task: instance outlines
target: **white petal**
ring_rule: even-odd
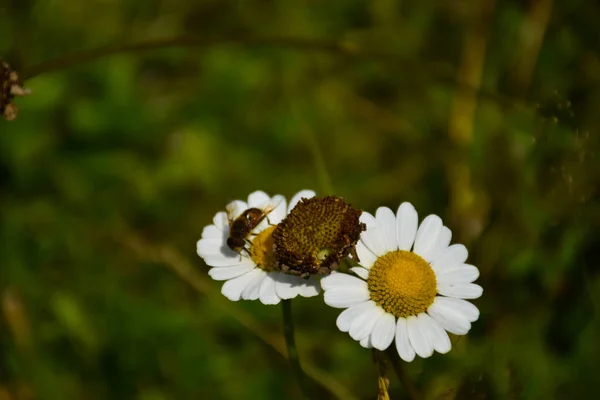
[[[471,303],[466,300],[439,296],[435,298],[434,302],[443,307],[451,310],[462,315],[466,319],[471,322],[476,321],[479,317],[479,311],[477,307]]]
[[[444,301],[439,300],[444,298],[438,296],[426,312],[447,331],[454,334],[463,335],[467,333],[471,328],[471,324],[465,315],[453,308],[452,305]]]
[[[343,289],[332,289],[325,291],[324,296],[324,300],[326,304],[332,307],[337,308],[347,308],[352,306],[366,301],[370,299],[370,295],[367,289]]]
[[[252,281],[248,283],[246,287],[242,293],[241,298],[245,300],[255,300],[259,298],[260,290],[261,285],[263,281],[267,277],[267,273],[265,271],[258,269],[262,272],[256,276]]]
[[[443,225],[441,218],[436,215],[428,215],[422,222],[418,229],[415,241],[414,250],[412,250],[425,260],[429,262],[431,259],[437,245],[437,240]]]
[[[261,273],[261,269],[256,268],[243,275],[225,282],[222,287],[221,292],[227,298],[232,301],[237,301],[241,299],[241,295],[247,284],[251,282],[255,277]]]
[[[397,245],[399,249],[409,251],[413,246],[417,231],[418,225],[418,215],[411,203],[405,202],[399,206],[397,213],[396,224]]]
[[[431,254],[431,258],[430,262],[435,261],[448,247],[450,243],[452,236],[450,229],[443,225],[438,236],[437,243],[435,248]]]
[[[407,320],[404,318],[398,318],[396,325],[395,343],[399,355],[403,360],[407,362],[411,362],[415,357],[415,352],[409,341],[407,326]]]
[[[349,332],[350,336],[355,340],[359,341],[366,337],[370,335],[372,331],[374,326],[380,315],[384,313],[383,309],[377,306],[369,309],[364,312],[359,316],[355,318],[350,327]]]
[[[321,285],[324,290],[337,289],[362,289],[367,290],[368,286],[367,282],[356,277],[345,273],[334,272],[329,275],[321,279]]]
[[[339,330],[343,332],[348,332],[352,323],[356,317],[360,315],[364,312],[376,306],[373,301],[369,300],[369,301],[358,304],[347,309],[342,312],[338,317],[336,321],[336,324]]]
[[[368,278],[369,272],[367,269],[360,267],[354,267],[350,268],[350,270],[361,278],[365,280],[369,279]]]
[[[371,336],[371,343],[373,347],[377,349],[382,351],[388,348],[393,341],[396,329],[395,317],[391,313],[384,312],[378,319],[375,324],[372,331]]]
[[[369,270],[378,258],[370,249],[366,247],[362,240],[359,240],[356,246],[356,251],[360,261],[359,260],[360,265]],[[364,231],[363,234],[364,236]]]
[[[479,276],[479,270],[474,266],[466,264],[459,265],[460,266],[442,270],[436,274],[436,278],[438,283],[452,284],[461,283],[470,283],[476,280]]]
[[[255,191],[248,196],[248,207],[251,208],[262,208],[266,206],[269,202],[271,199],[265,192],[261,191]]]
[[[301,278],[286,274],[277,272],[272,272],[273,279],[275,280],[275,286],[276,294],[282,299],[291,299],[296,297],[299,293],[299,288],[301,283],[296,280]]]
[[[218,239],[224,242],[224,240],[227,237],[222,230],[221,230],[214,225],[209,225],[205,227],[204,228],[202,234],[202,239]]]
[[[419,319],[420,325],[422,331],[428,339],[433,346],[434,350],[439,353],[444,354],[451,350],[451,343],[449,338],[445,330],[433,319],[428,315],[424,313],[420,313],[417,318]]]
[[[218,212],[213,218],[213,223],[216,227],[218,229],[222,231],[228,231],[229,229],[229,220],[226,212]]]
[[[240,265],[245,263],[252,262],[249,258],[239,254],[235,253],[234,252],[232,256],[228,256],[222,253],[216,254],[207,254],[201,255],[207,265],[214,267],[228,267]]]
[[[373,347],[371,343],[370,336],[367,336],[364,338],[359,342],[362,347],[368,349]]]
[[[453,284],[439,283],[438,281],[437,289],[438,293],[445,296],[464,299],[474,299],[478,298],[482,295],[483,291],[482,287],[478,285],[471,283],[459,283]]]
[[[445,249],[436,259],[431,265],[436,272],[441,270],[451,268],[463,264],[466,260],[468,256],[468,252],[465,246],[461,244],[454,244]]]
[[[426,327],[422,325],[422,321],[415,316],[411,316],[407,318],[407,326],[409,341],[418,356],[425,358],[430,357],[433,353],[434,350],[433,345],[429,340],[429,338],[425,335],[424,330]]]
[[[363,212],[360,217],[360,221],[366,224],[366,231],[362,232],[361,239],[366,246],[377,256],[381,256],[387,253],[386,248],[385,241],[383,233],[377,223],[376,219],[372,215],[367,212]]]
[[[281,299],[276,293],[275,286],[275,282],[273,278],[272,278],[268,273],[266,277],[262,282],[259,291],[259,298],[261,302],[266,305],[274,305],[279,303]]]
[[[317,296],[320,292],[321,287],[318,279],[312,277],[307,280],[300,278],[298,278],[305,282],[299,287],[299,294],[303,297],[312,297]]]
[[[281,196],[282,198],[281,202],[275,208],[272,212],[268,214],[268,220],[271,224],[276,225],[280,223],[285,217],[287,213],[287,205],[285,200],[286,199]]]
[[[255,265],[251,263],[245,263],[240,265],[229,267],[211,268],[208,272],[209,276],[213,279],[218,281],[225,280],[233,279],[245,274],[255,268]]]
[[[394,251],[398,249],[396,237],[396,219],[395,215],[392,210],[386,207],[379,207],[376,212],[375,217],[378,225],[381,230],[383,236],[383,240],[384,246],[386,252]]]
[[[197,242],[196,250],[198,255],[203,258],[208,255],[223,254],[223,248],[224,242],[221,237],[220,239],[210,238],[212,239],[203,238]]]
[[[291,211],[302,198],[307,198],[307,199],[311,198],[315,196],[315,192],[311,190],[302,190],[294,195],[291,200],[288,206],[288,213],[291,212]]]

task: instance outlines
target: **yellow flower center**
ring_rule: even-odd
[[[276,265],[273,249],[274,242],[272,233],[275,229],[275,226],[271,226],[257,234],[252,241],[252,244],[250,248],[250,253],[252,259],[258,267],[268,272],[273,271]]]
[[[435,274],[430,265],[418,255],[408,251],[400,250],[390,252],[378,258],[370,270],[368,280],[368,288],[372,300],[386,311],[397,317],[415,316],[426,311],[433,302],[436,295],[436,279]]]

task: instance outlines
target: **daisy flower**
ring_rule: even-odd
[[[220,292],[231,301],[259,299],[265,305],[277,304],[283,299],[291,299],[298,296],[311,297],[318,295],[320,290],[317,278],[304,279],[278,271],[273,253],[273,239],[272,234],[276,226],[302,198],[310,198],[315,196],[314,191],[304,190],[295,194],[287,207],[285,198],[280,195],[270,197],[262,191],[255,191],[248,196],[248,201],[235,200],[226,206],[229,213],[225,211],[218,212],[213,219],[213,224],[205,227],[202,233],[202,237],[197,243],[197,252],[211,268],[208,273],[214,280],[225,281]],[[230,223],[250,208],[264,209],[270,205],[274,207],[262,221],[249,233],[246,244],[237,252],[231,249],[227,243],[230,231]]]
[[[321,280],[325,301],[329,306],[346,309],[338,316],[336,323],[339,329],[348,333],[364,347],[385,350],[394,342],[400,357],[409,363],[417,355],[424,358],[431,356],[434,351],[444,354],[452,348],[447,332],[458,335],[465,335],[479,316],[479,310],[465,299],[479,298],[484,290],[473,282],[480,276],[477,268],[465,263],[468,255],[467,249],[461,244],[450,245],[451,232],[437,215],[429,215],[418,226],[418,216],[414,207],[406,202],[400,205],[396,214],[388,208],[380,207],[374,216],[364,211],[360,220],[368,225],[356,247],[361,266],[350,268],[355,275],[334,272]]]

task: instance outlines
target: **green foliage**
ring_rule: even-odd
[[[592,398],[596,392],[595,367],[600,357],[600,277],[598,273],[599,201],[600,60],[597,50],[598,7],[588,2],[492,2],[372,1],[288,2],[182,1],[21,1],[0,7],[0,55],[26,76],[44,61],[82,50],[182,35],[213,39],[208,46],[180,46],[119,54],[47,70],[24,82],[34,94],[16,100],[21,112],[16,122],[0,121],[0,302],[0,399],[266,399],[301,398],[286,360],[236,313],[253,316],[262,330],[277,337],[281,331],[280,308],[245,302],[224,306],[219,282],[209,281],[209,290],[191,286],[172,271],[173,264],[190,263],[204,279],[208,268],[193,250],[203,228],[226,203],[258,189],[289,196],[304,188],[341,196],[367,211],[411,201],[422,216],[436,212],[470,250],[469,261],[480,268],[484,296],[475,302],[482,314],[467,337],[453,338],[453,351],[406,365],[408,372],[428,398]],[[335,328],[336,312],[315,298],[293,301],[300,359],[327,372],[357,399],[375,398],[378,374],[370,353]],[[391,398],[406,398],[406,392],[392,375]],[[165,247],[184,259],[172,262],[157,254]],[[260,45],[258,38],[276,39],[278,45]],[[334,396],[320,388],[318,399]],[[140,250],[134,243],[140,238],[146,245]]]

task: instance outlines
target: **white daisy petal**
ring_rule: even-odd
[[[434,302],[427,311],[427,312],[435,321],[439,323],[442,328],[451,333],[458,335],[464,335],[470,330],[471,324],[465,315],[453,308],[451,304],[444,301],[439,300],[444,298],[437,296]]]
[[[275,287],[275,281],[268,273],[266,277],[262,282],[260,286],[259,293],[259,298],[261,302],[266,305],[274,305],[279,303],[281,299],[277,295]]]
[[[435,298],[434,302],[443,307],[451,310],[462,315],[466,319],[470,322],[474,322],[478,319],[480,314],[478,308],[474,305],[466,300],[439,296]]]
[[[366,224],[366,231],[362,232],[360,240],[377,256],[381,256],[388,252],[386,250],[385,239],[383,233],[381,229],[378,225],[376,220],[374,216],[367,212],[363,212],[360,217],[360,221]]]
[[[443,225],[441,218],[436,215],[428,215],[422,222],[418,229],[415,241],[414,249],[413,251],[425,260],[429,262],[436,249],[438,237]]]
[[[383,309],[377,306],[376,306],[365,311],[359,316],[355,318],[350,327],[349,332],[350,336],[355,340],[359,341],[366,337],[370,335],[372,331],[374,326],[380,315],[384,313]]]
[[[366,301],[370,299],[370,295],[368,289],[351,289],[337,288],[335,289],[326,290],[324,294],[324,300],[326,304],[332,307],[337,308],[346,308]]]
[[[370,336],[366,336],[366,337],[359,341],[360,345],[364,348],[369,349],[373,347],[371,343]]]
[[[376,212],[375,218],[380,229],[383,235],[383,242],[386,252],[393,251],[398,249],[396,237],[396,219],[395,215],[392,210],[386,207],[379,207]]]
[[[229,221],[228,216],[226,212],[219,212],[214,216],[213,221],[213,223],[217,229],[218,229],[222,231],[228,231],[229,229]]]
[[[431,264],[432,267],[436,272],[441,270],[451,268],[463,264],[466,260],[468,256],[468,252],[465,246],[461,244],[454,244],[445,249]]]
[[[268,220],[271,224],[276,225],[280,223],[285,217],[287,212],[287,205],[284,197],[279,204],[275,208],[275,209],[268,214]]]
[[[367,290],[367,282],[356,277],[345,273],[334,272],[329,275],[321,279],[321,285],[324,290],[337,289],[356,289]]]
[[[436,278],[438,283],[450,284],[463,283],[470,283],[476,280],[479,276],[479,270],[474,266],[466,264],[462,264],[462,265],[448,269],[444,269],[436,274]]]
[[[291,299],[296,297],[299,293],[300,282],[296,281],[301,278],[286,274],[277,272],[272,272],[273,278],[275,281],[275,286],[276,294],[282,299]]]
[[[370,269],[377,259],[377,256],[359,239],[356,246],[356,251],[358,256],[360,260],[360,265],[366,269]]]
[[[271,199],[265,192],[261,191],[255,191],[248,196],[248,208],[263,208],[269,203]]]
[[[418,318],[414,316],[407,317],[407,326],[409,341],[418,356],[425,358],[430,357],[433,353],[434,350],[433,345],[425,334],[424,331],[426,328]]]
[[[227,237],[222,230],[221,230],[214,225],[209,225],[205,227],[204,228],[201,236],[203,240],[204,239],[217,239],[223,242],[226,237]]]
[[[289,213],[302,198],[307,198],[307,199],[311,198],[315,196],[315,192],[311,190],[302,190],[293,196],[288,206],[288,211]]]
[[[211,268],[208,272],[209,276],[213,279],[218,281],[225,280],[229,280],[240,276],[245,274],[255,268],[255,265],[251,263],[246,263],[231,267]]]
[[[360,267],[353,267],[349,269],[358,276],[363,279],[366,280],[368,279],[369,272],[367,269]]]
[[[451,350],[451,343],[449,338],[446,332],[435,320],[425,313],[420,313],[418,317],[422,331],[428,339],[430,343],[432,343],[434,350],[439,353],[444,354]]]
[[[398,207],[396,222],[396,230],[397,244],[399,249],[409,251],[413,246],[417,231],[418,225],[418,215],[411,203],[405,202]]]
[[[241,299],[241,295],[247,284],[251,282],[256,276],[260,274],[261,270],[256,268],[243,275],[225,282],[222,287],[221,292],[227,298],[232,301],[237,301]]]
[[[471,283],[460,283],[452,284],[442,283],[438,283],[437,288],[438,293],[448,297],[451,297],[465,299],[474,299],[478,298],[482,295],[483,291],[482,287],[478,285]]]
[[[378,319],[375,324],[372,331],[371,336],[371,341],[372,347],[382,351],[388,348],[394,339],[396,328],[395,318],[391,313],[384,312]]]
[[[263,281],[267,277],[267,273],[265,271],[258,269],[262,272],[256,276],[252,281],[247,284],[246,288],[242,291],[241,298],[245,300],[255,300],[259,298],[260,290],[261,285]]]
[[[448,247],[450,243],[452,236],[450,229],[445,226],[442,226],[437,241],[435,248],[431,254],[431,258],[430,262],[435,261]]]
[[[200,257],[204,257],[206,255],[213,255],[220,254],[224,256],[223,251],[222,253],[224,243],[222,239],[215,239],[213,238],[209,239],[204,238],[199,240],[196,247],[197,253]]]
[[[407,362],[411,362],[415,357],[415,352],[413,348],[410,343],[408,335],[407,320],[404,318],[398,318],[396,325],[395,343],[399,355],[403,360]]]
[[[240,257],[240,255],[235,252],[235,256],[229,257],[221,253],[217,254],[205,254],[201,255],[201,256],[206,264],[212,267],[228,267],[240,265],[250,261],[247,257]]]
[[[336,320],[336,324],[339,330],[343,332],[348,332],[353,321],[357,317],[367,310],[371,309],[373,307],[377,305],[372,301],[370,300],[353,306],[345,310],[340,314]]]
[[[307,280],[300,278],[303,282],[299,287],[299,294],[304,297],[312,297],[317,296],[320,292],[320,287],[321,289],[320,283],[317,278],[312,277]]]

